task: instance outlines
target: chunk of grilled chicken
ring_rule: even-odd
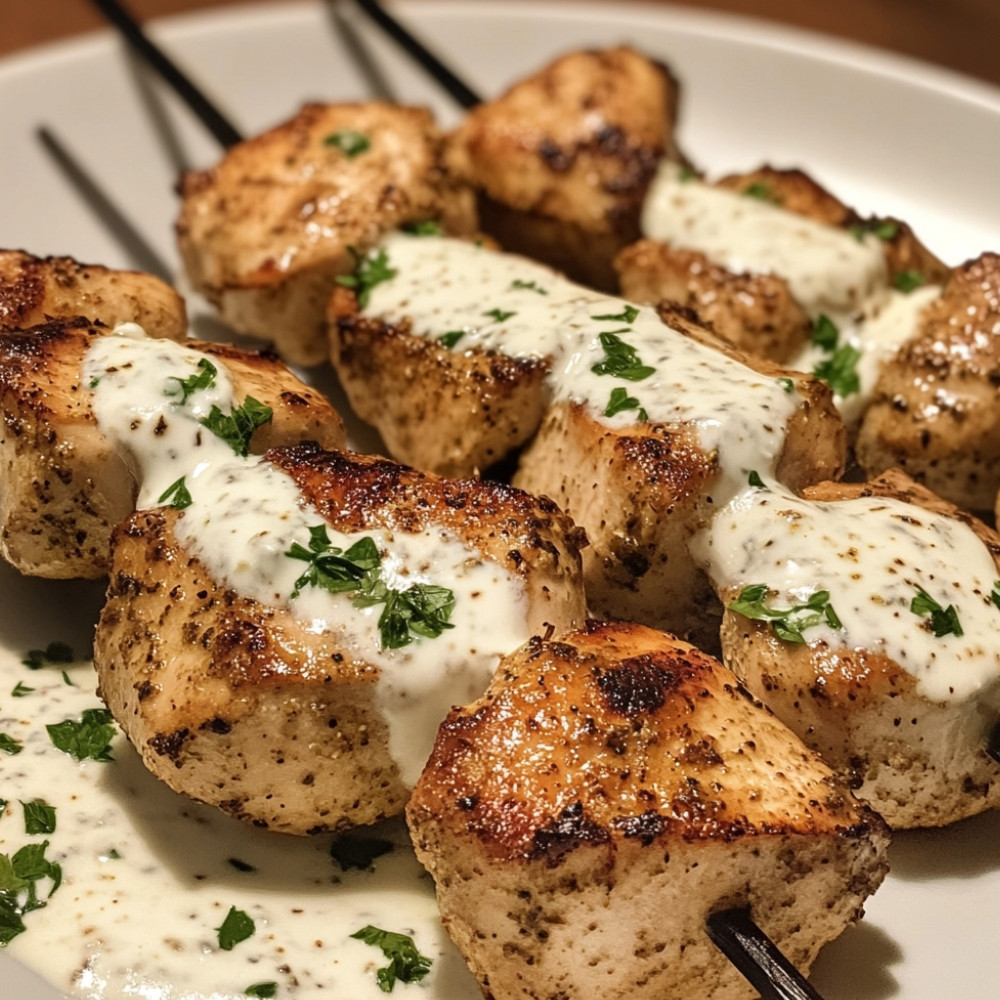
[[[0,554],[25,574],[53,578],[99,578],[107,572],[110,530],[133,511],[138,485],[126,457],[118,452],[96,422],[80,366],[93,339],[108,335],[109,329],[79,318],[45,323],[28,329],[0,331]],[[240,397],[250,394],[274,410],[273,420],[255,433],[251,446],[257,453],[271,446],[313,438],[332,448],[343,446],[345,438],[342,422],[330,403],[295,377],[276,357],[221,345],[190,341],[188,345],[205,353],[228,368]]]
[[[423,639],[428,648],[402,664],[411,675],[405,701],[424,698],[427,726],[403,751],[413,759],[413,776],[401,774],[398,743],[392,743],[400,709],[383,690],[384,661],[337,630],[296,616],[287,603],[264,604],[234,592],[176,539],[181,514],[168,508],[140,511],[116,531],[108,599],[96,634],[95,655],[101,693],[150,770],[170,786],[256,826],[297,835],[367,823],[401,811],[448,706],[483,692],[499,656],[548,623],[563,627],[584,617],[578,553],[579,531],[551,504],[498,484],[440,479],[382,459],[323,452],[303,446],[269,452],[267,459],[294,479],[304,501],[332,528],[350,533],[387,529],[396,534],[433,533],[458,539],[468,552],[467,565],[483,563],[512,578],[523,595],[523,620],[498,623],[498,639],[506,644],[496,656],[483,652],[474,670],[475,649],[459,656],[456,672],[440,674],[432,689],[420,695],[421,671],[457,654],[435,648],[447,638]],[[496,613],[496,588],[468,597],[487,602],[486,613]],[[483,634],[474,640],[486,651],[494,639]],[[465,611],[457,604],[453,621]]]
[[[924,307],[917,332],[898,352],[893,362],[883,367],[858,435],[857,460],[870,477],[896,465],[938,494],[973,510],[992,510],[1000,487],[1000,407],[996,391],[1000,380],[1000,255],[987,253],[955,269],[939,297]]]
[[[575,280],[607,291],[616,287],[611,263],[616,252],[639,237],[639,218],[646,191],[662,156],[678,157],[673,135],[677,114],[678,85],[666,67],[626,47],[569,53],[513,86],[501,96],[472,110],[451,138],[457,170],[477,191],[482,227],[507,250],[522,253],[548,263]]]
[[[31,327],[53,320],[80,317],[112,327],[123,322],[136,322],[151,336],[182,340],[187,336],[187,319],[184,301],[176,291],[155,276],[136,271],[111,269],[103,266],[82,264],[70,257],[37,257],[20,250],[0,250],[0,329],[15,329]]]
[[[791,294],[786,281],[773,274],[735,273],[713,263],[701,252],[673,247],[669,244],[643,239],[623,250],[614,260],[622,296],[636,303],[655,304],[670,300],[695,311],[700,319],[733,345],[746,353],[784,364],[808,342],[811,329],[810,318]]]
[[[482,986],[484,995],[498,1000],[603,997],[613,1000],[736,1000],[757,995],[706,936],[705,921],[713,911],[748,905],[754,919],[798,968],[807,972],[819,949],[861,915],[863,903],[887,873],[888,830],[875,812],[856,802],[823,761],[753,699],[721,665],[683,642],[637,625],[591,623],[583,630],[531,642],[504,660],[484,699],[450,713],[406,811],[418,857],[433,875],[444,924]]]
[[[214,168],[185,174],[180,184],[182,205],[177,224],[178,243],[190,282],[216,306],[225,321],[238,331],[272,342],[283,357],[296,363],[317,364],[327,357],[324,310],[337,276],[353,269],[351,251],[364,252],[383,232],[415,222],[438,220],[447,232],[468,233],[476,229],[471,197],[445,168],[442,138],[428,110],[371,102],[335,105],[306,104],[293,119],[231,148]]]
[[[453,352],[437,340],[413,335],[408,320],[398,325],[360,315],[355,293],[340,287],[333,294],[328,310],[331,362],[355,414],[378,429],[390,455],[408,464],[444,475],[472,475],[497,463],[530,438],[540,425],[548,399],[545,383],[549,368],[545,361],[477,351]]]
[[[938,701],[920,692],[914,673],[876,648],[833,648],[821,643],[798,644],[781,641],[766,622],[752,620],[727,609],[721,632],[725,662],[781,719],[848,781],[855,793],[873,805],[893,828],[941,826],[1000,805],[1000,766],[986,754],[987,735],[995,722],[993,699],[986,690],[970,698]],[[926,510],[967,523],[981,540],[1000,571],[1000,536],[985,524],[909,479],[897,469],[866,484],[822,483],[802,491],[806,500],[839,501],[862,497],[888,497],[914,505],[914,519]],[[736,596],[735,589],[723,596],[727,602]]]
[[[700,648],[715,652],[718,647],[718,628],[722,610],[709,581],[687,550],[691,538],[711,517],[719,503],[712,495],[718,489],[722,471],[718,454],[701,447],[695,427],[650,423],[619,429],[607,426],[577,402],[560,401],[550,408],[536,436],[522,454],[514,482],[534,494],[550,496],[586,531],[590,544],[584,555],[584,570],[590,611],[605,617],[638,621],[682,635]],[[660,312],[667,324],[770,377],[792,379],[799,403],[787,425],[776,477],[793,490],[843,474],[847,436],[827,385],[815,379],[739,353],[699,326],[689,312],[664,306]]]

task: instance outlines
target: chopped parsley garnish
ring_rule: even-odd
[[[776,636],[783,641],[802,644],[806,641],[802,634],[806,629],[825,623],[835,630],[844,627],[829,601],[829,592],[824,590],[816,591],[805,602],[783,609],[770,607],[764,602],[768,592],[766,584],[753,584],[743,588],[737,599],[728,605],[729,609],[751,619],[769,622]]]
[[[366,134],[353,130],[340,130],[324,137],[323,141],[324,145],[333,147],[338,149],[351,159],[368,151],[372,145],[370,139]]]
[[[235,945],[251,937],[255,932],[255,923],[245,911],[238,910],[235,906],[231,906],[222,924],[217,929],[219,947],[223,950],[229,951],[233,949]]]
[[[62,673],[62,677],[64,684],[71,686],[77,686],[70,678],[68,672],[64,670]]]
[[[72,663],[75,658],[72,648],[66,643],[55,641],[50,643],[44,650],[30,650],[22,661],[23,665],[33,670],[40,669],[48,664],[65,663]]]
[[[371,870],[374,860],[393,851],[394,845],[391,841],[368,837],[345,835],[334,840],[330,848],[331,857],[338,863],[343,872],[350,869]]]
[[[60,865],[45,858],[48,841],[25,845],[11,856],[0,854],[0,947],[7,944],[26,929],[22,917],[33,910],[42,908],[61,884],[62,872]],[[38,883],[43,879],[50,879],[51,885],[44,899],[40,898]]]
[[[254,984],[247,987],[244,993],[248,996],[268,1000],[277,996],[277,983],[273,981],[268,981]]]
[[[295,541],[285,555],[307,562],[309,567],[295,582],[292,598],[298,597],[304,587],[313,586],[332,592],[351,592],[354,606],[361,608],[385,604],[378,621],[382,648],[400,648],[411,643],[415,637],[435,638],[453,626],[449,620],[455,604],[454,592],[440,586],[418,583],[405,590],[391,589],[380,576],[381,558],[373,538],[364,537],[345,550],[331,545],[325,524],[311,527],[308,548]]]
[[[516,315],[516,312],[510,311],[506,311],[496,308],[482,314],[496,322],[503,322]]]
[[[16,755],[22,752],[24,746],[17,740],[8,734],[0,733],[0,751],[9,755]]]
[[[230,857],[227,862],[235,869],[241,872],[248,873],[254,872],[256,870],[254,866],[235,857]]]
[[[182,476],[168,487],[158,498],[158,503],[168,503],[172,508],[180,510],[189,507],[193,502],[191,495],[186,486],[185,477]]]
[[[183,405],[194,392],[208,388],[214,385],[217,374],[217,369],[208,359],[202,358],[197,363],[198,372],[185,379],[173,376],[168,379],[168,383],[177,383],[177,386],[169,385],[165,392],[166,397],[174,398],[180,393],[179,403]]]
[[[534,281],[525,281],[521,279],[515,279],[512,284],[512,289],[519,290],[529,290],[541,295],[548,295],[548,291],[540,286]]]
[[[92,390],[96,389],[99,384],[100,384],[101,380],[101,376],[92,377],[88,384],[88,388]]]
[[[445,347],[449,349],[453,348],[465,335],[465,330],[454,330],[445,333],[438,337],[438,341]]]
[[[828,352],[834,351],[837,347],[839,339],[839,329],[825,314],[821,314],[813,325],[811,336],[812,344]]]
[[[29,835],[50,834],[56,830],[56,809],[41,799],[36,799],[29,802],[21,802],[24,814],[25,833]]]
[[[794,393],[795,388],[795,383],[790,377],[779,377],[776,381],[782,386],[784,391],[788,394]]]
[[[273,416],[273,410],[251,396],[247,396],[242,406],[235,407],[229,414],[225,414],[214,404],[208,416],[199,422],[231,447],[236,455],[246,457],[249,453],[249,445],[254,432],[260,427],[270,422]]]
[[[609,417],[625,411],[637,410],[637,421],[644,423],[648,421],[648,414],[635,397],[629,396],[627,390],[622,387],[615,387],[611,392],[608,403],[604,411],[604,415]]]
[[[814,368],[812,374],[827,383],[836,395],[844,399],[860,391],[860,377],[856,371],[862,353],[851,345],[844,345],[836,350],[831,357],[819,362]]]
[[[442,235],[442,229],[439,223],[433,220],[425,220],[407,224],[402,227],[403,231],[411,235],[420,236],[438,236]]]
[[[4,815],[8,804],[8,800],[4,799],[0,799],[0,818]]]
[[[893,285],[900,291],[908,294],[925,283],[924,275],[920,271],[914,270],[903,270],[895,274],[892,279]]]
[[[110,743],[115,733],[111,712],[103,708],[84,710],[79,720],[69,719],[59,723],[45,726],[51,741],[56,748],[80,761],[90,759],[101,762],[113,761],[110,751]]]
[[[765,485],[759,474],[755,471],[750,471],[748,477],[748,483],[751,487],[758,488],[765,488]]]
[[[778,204],[780,200],[777,194],[770,185],[762,181],[757,181],[752,183],[742,190],[742,195],[758,200],[773,204]]]
[[[365,308],[369,302],[371,289],[380,284],[397,276],[397,270],[389,266],[387,252],[382,248],[365,255],[360,255],[354,247],[348,247],[355,265],[353,273],[348,275],[340,275],[335,279],[337,284],[354,290],[360,308]]]
[[[959,621],[956,608],[952,605],[944,608],[922,588],[918,586],[916,596],[911,600],[910,611],[918,616],[925,617],[929,616],[931,629],[935,637],[941,637],[952,634],[958,637],[964,634]]]
[[[379,988],[384,992],[391,992],[396,982],[413,983],[424,979],[430,971],[432,960],[420,954],[416,947],[412,937],[367,925],[350,936],[380,949],[389,961],[388,965],[377,970],[376,977]]]
[[[697,179],[698,175],[696,170],[689,166],[682,166],[679,171],[677,177],[680,182],[685,183]]]
[[[598,336],[605,353],[604,359],[590,369],[596,374],[613,376],[631,381],[641,381],[655,373],[656,369],[643,364],[636,349],[624,341],[614,332],[603,332]]]
[[[850,232],[858,242],[863,242],[865,236],[870,234],[886,242],[892,241],[897,235],[899,231],[899,223],[889,219],[873,219],[862,222],[849,224],[848,228]]]
[[[120,860],[122,856],[116,848],[110,848],[104,855],[101,860]]]
[[[24,697],[34,692],[35,689],[26,685],[19,681],[11,691],[11,696],[17,698]]]
[[[1000,610],[1000,580],[996,580],[994,584],[993,590],[991,591],[990,598],[994,605]]]
[[[621,313],[615,314],[606,314],[592,315],[590,319],[601,321],[624,322],[632,325],[639,314],[639,309],[631,305],[626,305]]]

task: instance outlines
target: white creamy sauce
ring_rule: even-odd
[[[382,648],[378,620],[384,605],[356,608],[350,595],[303,585],[297,598],[291,596],[307,564],[286,555],[295,542],[308,549],[311,527],[324,523],[320,514],[305,504],[292,478],[260,457],[236,455],[230,445],[198,423],[215,406],[228,413],[237,402],[222,363],[211,387],[192,391],[183,404],[167,390],[196,373],[202,354],[171,342],[147,338],[140,328],[124,324],[111,336],[96,339],[84,359],[84,380],[93,387],[93,407],[102,430],[130,454],[141,472],[140,508],[157,505],[165,491],[183,474],[192,501],[178,519],[176,533],[181,544],[204,563],[212,576],[243,595],[268,605],[287,605],[316,632],[336,633],[347,649],[380,668],[378,695],[389,724],[390,748],[405,783],[413,786],[431,750],[437,727],[452,705],[477,698],[488,685],[499,658],[531,637],[522,581],[439,528],[410,533],[373,530],[348,535],[326,526],[331,545],[344,551],[365,536],[373,539],[382,556],[382,577],[390,587],[404,591],[417,584],[444,585],[456,595],[451,626],[436,638],[418,638],[400,649]]]
[[[7,952],[63,991],[85,1000],[236,1000],[253,984],[275,982],[277,1000],[325,1000],[330,997],[382,998],[374,972],[388,963],[379,949],[349,936],[369,924],[413,937],[419,952],[433,961],[428,977],[419,984],[396,984],[394,997],[420,996],[432,1000],[468,1000],[478,989],[441,926],[431,881],[412,854],[402,820],[365,830],[363,835],[394,841],[393,851],[373,861],[374,871],[344,870],[330,856],[331,837],[298,838],[259,831],[175,793],[149,774],[121,734],[112,743],[113,762],[76,761],[53,746],[45,727],[99,706],[91,664],[69,666],[71,686],[62,679],[62,665],[33,671],[20,664],[22,654],[0,649],[0,732],[17,738],[25,749],[16,756],[1,754],[2,796],[8,803],[0,822],[0,853],[10,855],[28,844],[49,841],[45,857],[62,865],[63,882],[44,908],[24,915],[26,930],[11,942]],[[247,913],[254,923],[254,933],[228,951],[220,949],[217,931],[232,906]],[[56,831],[43,835],[25,834],[23,803],[37,798],[56,808]],[[18,682],[34,689],[16,700],[7,694]]]
[[[887,655],[915,677],[920,693],[933,702],[962,701],[993,694],[1000,684],[1000,611],[990,598],[998,573],[988,550],[967,525],[899,501],[874,497],[832,502],[806,501],[768,480],[766,488],[748,488],[716,514],[708,528],[693,543],[692,550],[719,590],[766,583],[769,607],[787,608],[803,602],[816,591],[827,590],[843,629],[820,623],[803,633],[807,643],[824,642],[831,649],[862,649]],[[928,617],[909,610],[920,587],[944,609],[954,605],[964,635],[933,635]]]
[[[462,331],[452,350],[478,348],[518,358],[546,358],[549,363],[549,389],[553,398],[582,403],[594,418],[618,428],[636,424],[640,406],[650,421],[693,426],[705,451],[717,451],[723,472],[722,492],[729,492],[752,469],[770,470],[780,455],[786,424],[800,400],[790,384],[766,377],[665,325],[652,307],[640,307],[571,283],[550,269],[514,255],[502,254],[460,240],[395,233],[385,237],[380,245],[395,276],[372,287],[365,312],[395,324],[409,319],[413,334],[433,339]],[[611,334],[635,350],[639,363],[652,370],[638,381],[592,370],[606,359],[600,334]],[[616,390],[637,404],[609,416],[605,413]]]

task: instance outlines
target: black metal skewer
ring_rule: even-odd
[[[170,58],[150,40],[134,17],[116,0],[89,0],[114,26],[137,52],[176,92],[223,147],[227,148],[241,141],[243,136],[220,111]]]

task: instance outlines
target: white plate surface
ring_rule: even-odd
[[[926,242],[951,264],[1000,245],[1000,92],[946,72],[895,57],[756,22],[675,11],[660,5],[518,2],[462,4],[456,1],[400,5],[399,11],[486,96],[565,49],[630,41],[669,63],[684,84],[681,136],[685,150],[712,173],[761,164],[805,167],[859,210],[908,218]],[[206,166],[218,155],[213,143],[175,100],[143,75],[109,33],[0,62],[0,245],[122,267],[138,265],[70,189],[35,137],[36,126],[47,123],[132,221],[172,272],[178,267],[170,230],[176,207],[172,189],[179,165]],[[812,980],[829,1000],[928,1000],[951,996],[982,1000],[997,995],[993,950],[1000,933],[995,900],[1000,897],[1000,817],[990,814],[943,831],[898,836],[891,852],[893,874],[869,904],[866,920],[824,951]],[[283,119],[305,99],[355,99],[366,95],[366,86],[321,4],[282,3],[174,19],[153,26],[153,33],[202,83],[247,135]],[[0,643],[17,652],[46,642],[54,609],[79,603],[75,629],[83,643],[96,609],[93,589],[22,581],[0,570]],[[377,60],[402,100],[431,104],[446,122],[458,118],[453,105],[385,42],[366,32]],[[56,996],[6,956],[0,955],[0,995],[6,1000],[53,1000]]]

